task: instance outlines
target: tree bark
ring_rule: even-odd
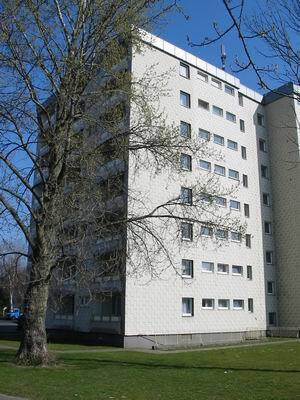
[[[24,365],[44,365],[49,363],[49,357],[47,345],[47,337],[45,324],[46,310],[47,312],[48,289],[49,283],[42,280],[34,282],[30,282],[27,291],[25,298],[24,313],[20,320],[20,323],[22,331],[22,336],[20,346],[17,355],[17,362]]]

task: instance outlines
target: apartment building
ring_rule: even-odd
[[[300,106],[294,96],[297,88],[289,85],[264,97],[241,84],[238,78],[155,36],[144,33],[144,51],[134,51],[130,63],[133,75],[139,77],[151,69],[159,76],[169,71],[164,88],[169,95],[159,97],[157,106],[167,117],[168,123],[178,127],[178,135],[188,140],[198,141],[211,150],[197,155],[183,152],[177,162],[181,170],[171,174],[167,171],[154,172],[151,165],[136,170],[134,158],[128,153],[128,161],[111,160],[111,175],[122,172],[126,180],[126,208],[128,215],[136,215],[139,207],[144,214],[177,197],[186,204],[192,204],[197,183],[217,178],[218,186],[224,188],[224,195],[217,194],[213,201],[214,209],[226,218],[236,219],[246,226],[244,234],[199,222],[185,221],[166,225],[161,219],[155,228],[172,260],[170,268],[159,252],[153,251],[151,265],[157,265],[157,271],[153,271],[142,251],[131,243],[132,237],[128,231],[126,248],[130,253],[130,264],[124,259],[126,273],[124,277],[112,276],[101,279],[98,283],[106,298],[90,300],[83,292],[72,293],[65,303],[65,308],[58,312],[48,310],[47,325],[50,330],[59,330],[83,332],[101,340],[109,340],[125,347],[143,347],[184,346],[241,341],[265,336],[267,330],[279,326],[300,328],[299,295],[300,291],[299,216],[300,181],[299,176],[299,128],[297,124]],[[202,196],[203,210],[211,200]],[[129,123],[133,123],[136,111],[132,109]],[[134,200],[130,193],[135,193],[144,202]],[[98,245],[104,249],[102,253],[111,252],[108,246]]]

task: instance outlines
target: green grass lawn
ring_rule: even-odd
[[[18,367],[13,364],[14,350],[0,350],[0,393],[23,396],[30,399],[43,400],[66,400],[71,399],[94,400],[114,399],[139,400],[255,400],[293,400],[300,399],[300,341],[291,341],[287,343],[267,344],[263,346],[258,346],[177,353],[157,354],[120,351],[121,352],[89,353],[57,353],[57,366],[45,368],[32,368]]]

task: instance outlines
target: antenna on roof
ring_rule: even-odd
[[[222,66],[222,70],[225,71],[226,63],[226,56],[225,47],[222,43],[221,46],[221,58]]]

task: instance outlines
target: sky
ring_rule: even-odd
[[[242,60],[247,60],[243,56],[241,44],[237,36],[236,32],[232,32],[225,37],[221,41],[206,47],[190,47],[187,40],[187,34],[193,42],[201,42],[206,36],[210,37],[214,36],[212,25],[214,21],[218,22],[220,27],[227,27],[230,23],[230,19],[226,12],[221,0],[181,0],[181,3],[184,8],[185,12],[189,17],[188,22],[184,17],[178,13],[172,15],[169,19],[170,21],[165,26],[159,27],[155,33],[159,36],[175,45],[188,51],[202,59],[216,66],[221,67],[220,52],[221,43],[225,45],[227,57],[226,66],[226,71],[231,73],[234,66],[234,60],[237,55]],[[240,73],[233,73],[240,78],[241,83],[257,91],[261,91],[257,83],[257,79],[253,71],[248,70]],[[252,43],[252,50],[255,55],[257,62],[262,65],[266,65],[268,61],[262,56],[258,55],[256,50],[258,45],[260,50],[264,50],[261,43]],[[263,6],[266,0],[246,0],[246,5],[249,10],[259,6]],[[279,86],[276,81],[269,85],[273,88]],[[238,1],[233,0],[232,4]]]

